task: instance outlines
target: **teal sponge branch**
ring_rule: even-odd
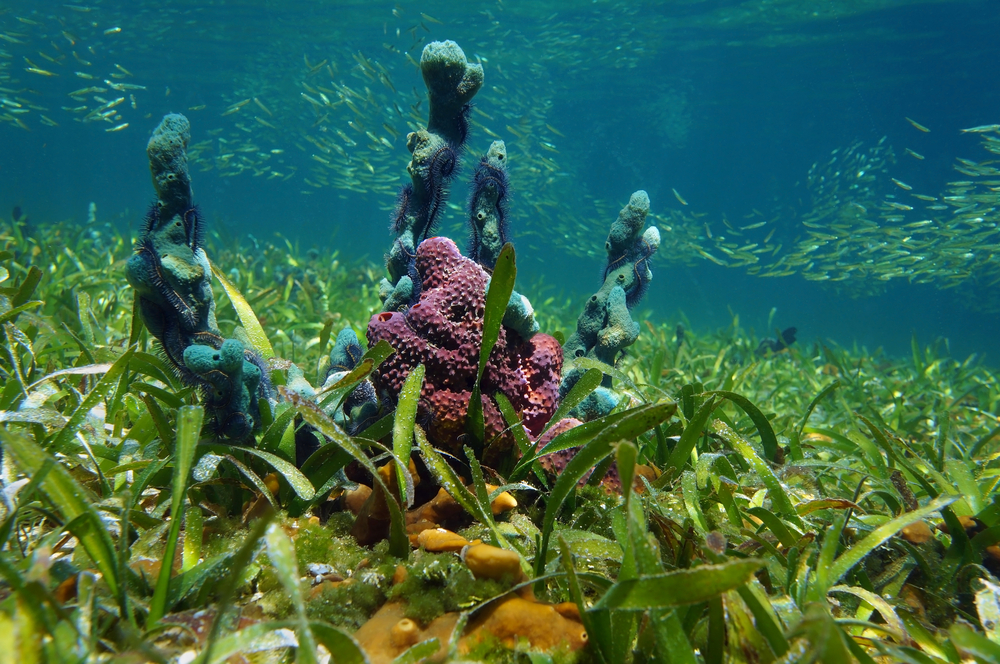
[[[157,199],[146,216],[132,255],[126,263],[126,278],[135,291],[140,316],[144,325],[159,342],[167,359],[184,382],[199,388],[220,435],[236,441],[248,437],[259,424],[258,397],[270,397],[270,386],[262,359],[235,339],[224,339],[217,325],[211,285],[211,265],[203,246],[204,222],[197,207],[193,203],[186,151],[190,136],[190,123],[182,114],[166,115],[146,146]]]
[[[567,339],[563,351],[568,364],[578,358],[589,358],[613,366],[622,352],[638,340],[639,324],[632,319],[630,311],[644,295],[652,278],[649,262],[659,247],[660,237],[658,229],[654,226],[644,229],[650,203],[645,191],[640,190],[632,194],[629,201],[612,224],[605,244],[607,259],[602,287],[587,300],[577,322],[577,330]],[[611,377],[606,375],[602,386],[577,407],[576,413],[584,419],[606,415],[617,403],[617,399],[611,391]],[[565,396],[582,374],[582,369],[576,368],[568,370],[562,381],[561,394]]]
[[[470,101],[483,85],[483,70],[481,65],[468,62],[462,49],[452,41],[430,43],[424,49],[420,60],[421,71],[428,90],[430,114],[427,126],[407,135],[407,148],[412,156],[406,170],[412,181],[401,188],[392,218],[391,228],[396,237],[385,262],[390,276],[380,284],[380,297],[383,302],[383,311],[393,311],[415,303],[420,295],[419,275],[414,264],[417,245],[432,234],[446,207],[451,181],[458,170],[460,160],[469,132]]]

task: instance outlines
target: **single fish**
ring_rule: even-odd
[[[270,117],[273,117],[273,113],[267,108],[259,98],[255,97],[253,99],[254,103]]]
[[[963,133],[977,133],[1000,132],[1000,124],[993,124],[989,125],[983,125],[959,130]]]
[[[761,341],[756,350],[756,355],[765,355],[768,353],[777,353],[785,350],[791,346],[796,340],[797,328],[793,327],[789,327],[779,333],[776,338],[766,338]],[[825,275],[821,275],[821,278],[814,277],[813,280],[822,280],[822,278],[829,278]]]

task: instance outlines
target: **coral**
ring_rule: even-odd
[[[411,544],[433,551],[435,545],[425,546],[426,537],[438,537],[431,534],[424,536],[428,531],[438,531],[459,537],[439,527],[446,524],[450,525],[468,519],[465,511],[442,487],[433,498],[425,503],[406,512],[405,521]],[[388,516],[384,499],[371,498],[373,493],[372,487],[360,483],[356,489],[344,492],[344,508],[356,516],[364,514],[367,530],[377,529],[379,535],[384,536],[388,526]],[[504,490],[491,503],[491,510],[495,517],[517,507],[517,502],[511,494]],[[391,472],[392,466],[388,464],[377,469],[383,479],[391,488],[396,488],[396,474]],[[499,487],[486,483],[487,491],[491,493]],[[419,478],[414,469],[415,486],[419,484]]]
[[[600,290],[589,298],[577,322],[577,329],[565,343],[564,352],[568,359],[588,357],[613,366],[620,353],[635,342],[639,333],[639,325],[631,318],[629,310],[637,304],[644,294],[652,277],[649,262],[659,245],[660,237],[656,227],[652,226],[643,231],[650,202],[645,191],[634,192],[611,227],[605,246],[608,258],[604,271],[604,282]],[[611,379],[606,375],[604,384],[574,410],[575,415],[588,419],[607,414],[617,403],[617,397],[610,391]],[[563,378],[560,395],[566,395],[582,374],[582,369],[574,368]]]
[[[461,538],[462,546],[469,543],[454,533],[438,527],[445,524],[467,518],[465,511],[444,488],[440,488],[434,498],[406,512],[405,521],[411,544],[432,551],[441,543],[440,537],[456,542]],[[356,489],[344,493],[344,505],[347,510],[359,517],[351,530],[360,542],[367,544],[383,539],[389,529],[389,514],[385,496],[380,487],[375,490],[364,484],[359,484]],[[495,517],[517,507],[517,501],[509,492],[503,491],[491,501],[491,511]],[[386,464],[376,469],[382,480],[393,494],[397,491],[398,481],[393,464]],[[420,485],[420,478],[411,459],[410,468],[414,488]],[[486,490],[491,493],[499,487],[486,483]],[[433,539],[434,543],[427,547],[428,537]]]
[[[183,349],[198,340],[211,345],[221,345],[221,337],[217,329],[208,258],[200,244],[203,233],[203,224],[197,209],[193,207],[185,152],[189,136],[189,124],[183,115],[167,115],[155,131],[147,146],[151,172],[158,199],[146,216],[135,250],[126,267],[126,277],[139,296],[140,313],[149,331],[160,340],[168,357],[175,366],[183,370]]]
[[[539,458],[539,462],[543,469],[551,476],[558,477],[563,471],[569,462],[581,448],[575,447],[544,455]],[[545,432],[538,440],[535,449],[540,450],[558,435],[564,433],[584,423],[580,420],[570,416],[561,420]],[[617,470],[609,468],[608,473],[601,481],[602,486],[613,489],[620,487],[620,483],[618,479]],[[593,469],[582,477],[580,481],[581,486],[589,482]]]
[[[778,353],[787,350],[796,340],[797,328],[793,327],[789,327],[779,333],[776,338],[765,338],[761,340],[755,352],[756,355],[763,356],[769,353]]]
[[[496,516],[514,509],[518,504],[515,498],[508,491],[503,491],[492,500],[491,505],[491,513]],[[487,492],[491,493],[499,487],[486,483]]]
[[[447,491],[441,487],[433,499],[407,513],[407,524],[413,524],[423,522],[441,525],[461,515],[464,511]],[[517,507],[517,501],[509,492],[503,491],[491,501],[491,512],[496,516],[509,511]],[[486,483],[487,491],[491,493],[499,487]]]
[[[154,132],[147,146],[147,151],[154,187],[157,193],[161,217],[169,220],[182,215],[191,207],[191,182],[188,170],[186,150],[190,137],[190,124],[185,116],[178,114],[167,114]]]
[[[442,546],[449,547],[462,542],[458,549],[470,543],[460,536],[439,526],[446,524],[451,525],[467,518],[466,513],[450,495],[442,487],[433,499],[422,505],[406,512],[407,531],[412,545],[421,547],[429,551],[440,551]],[[517,508],[517,501],[510,493],[503,491],[491,501],[491,511],[495,517]],[[491,493],[499,487],[486,483],[486,490]],[[469,487],[469,491],[474,491],[474,487]]]
[[[427,367],[418,416],[429,424],[427,433],[436,446],[455,452],[461,450],[460,435],[464,432],[467,407],[476,377],[488,275],[477,263],[462,256],[454,242],[446,238],[432,238],[421,243],[417,250],[415,263],[423,286],[419,301],[404,311],[387,311],[372,317],[366,334],[370,345],[384,338],[397,351],[378,368],[373,378],[380,395],[394,403],[409,371],[420,363]],[[527,431],[537,434],[556,408],[562,353],[557,341],[552,336],[537,334],[527,341],[511,329],[502,327],[482,381],[482,399],[489,440],[507,428],[490,395],[500,391],[522,415]]]
[[[338,334],[334,345],[330,353],[330,372],[350,372],[360,360],[364,352],[353,329],[347,327]]]
[[[587,638],[577,606],[573,603],[549,604],[536,601],[527,586],[517,593],[501,596],[511,583],[524,579],[518,553],[474,542],[464,548],[463,565],[454,555],[419,553],[407,574],[398,574],[399,581],[390,592],[391,599],[354,634],[354,638],[364,650],[372,664],[391,662],[410,646],[437,637],[443,645],[439,653],[443,655],[459,617],[458,610],[490,598],[497,598],[474,613],[458,643],[458,653],[467,655],[487,644],[498,644],[511,650],[523,639],[534,649],[548,652],[563,651],[576,652],[587,646]]]
[[[452,553],[435,554],[424,551],[416,551],[405,575],[390,591],[390,599],[401,599],[407,602],[405,616],[426,625],[445,612],[459,610],[505,591],[507,586],[493,579],[481,579],[474,577],[469,568],[463,564],[459,556]]]
[[[529,339],[539,331],[539,325],[534,316],[534,310],[529,300],[524,296],[513,290],[503,318],[502,324],[518,333],[523,339]]]
[[[343,495],[343,504],[344,508],[356,516],[360,513],[372,493],[372,489],[369,485],[359,484],[357,488],[345,491]]]
[[[494,141],[476,168],[471,182],[468,221],[470,235],[467,250],[468,256],[488,271],[492,271],[504,245],[510,241],[509,216],[509,181],[507,173],[507,151],[503,141]],[[513,291],[502,324],[516,331],[523,339],[528,339],[538,331],[539,326],[535,320],[533,308],[527,298]]]
[[[428,368],[420,406],[422,421],[428,423],[430,437],[435,444],[453,451],[460,449],[459,437],[464,431],[467,406],[475,380],[488,275],[508,238],[506,150],[502,141],[495,142],[474,171],[469,208],[471,260],[464,259],[450,240],[428,239],[439,217],[469,133],[470,101],[483,84],[482,66],[470,64],[457,44],[449,41],[427,44],[421,57],[421,67],[430,100],[428,127],[407,135],[407,146],[412,156],[407,168],[411,181],[400,190],[392,219],[395,240],[387,258],[388,277],[378,287],[384,310],[370,321],[368,331],[369,344],[385,338],[398,352],[379,368],[374,380],[380,396],[393,403],[409,370],[421,362]],[[538,329],[530,302],[521,295],[513,292],[505,312],[501,334],[482,384],[484,416],[490,438],[507,428],[490,396],[499,390],[524,414],[527,429],[536,432],[554,410],[557,392],[551,389],[561,369],[561,351],[550,337],[533,338]]]
[[[499,641],[502,646],[513,649],[520,638],[527,640],[532,649],[550,652],[561,651],[576,652],[587,646],[587,636],[575,605],[567,603],[553,605],[541,603],[514,595],[493,602],[475,616],[458,644],[459,653],[465,655],[477,652],[484,643]],[[407,607],[402,603],[394,601],[387,603],[353,635],[366,654],[372,664],[388,664],[412,645],[437,637],[442,647],[430,661],[439,661],[447,652],[449,640],[460,616],[459,612],[449,612],[437,617],[423,628],[416,622],[406,616]]]
[[[440,488],[435,496],[429,501],[407,512],[407,524],[427,523],[437,525],[441,525],[461,516],[464,511],[461,507],[444,488]]]
[[[422,289],[414,263],[416,246],[431,235],[447,200],[450,182],[457,171],[469,130],[470,102],[483,84],[482,65],[469,63],[460,47],[451,41],[429,43],[423,50],[420,67],[429,94],[430,106],[428,127],[407,135],[407,148],[413,154],[407,169],[412,181],[400,190],[391,225],[396,238],[387,258],[388,280],[383,280],[380,290],[384,311],[393,311],[415,302]]]
[[[383,540],[389,533],[390,517],[387,500],[395,500],[395,496],[398,491],[398,477],[393,464],[386,464],[376,469],[390,494],[388,498],[380,486],[367,492],[360,488],[350,496],[350,503],[356,505],[361,496],[365,497],[364,501],[359,509],[351,532],[360,544],[367,545]],[[411,459],[409,468],[415,487],[419,482],[419,476]]]
[[[236,340],[225,341],[217,327],[211,284],[211,266],[203,248],[204,224],[197,207],[193,205],[186,152],[191,126],[183,115],[166,115],[148,142],[147,153],[157,200],[147,215],[133,253],[126,265],[126,278],[136,292],[140,317],[150,333],[159,340],[168,360],[186,383],[198,386],[204,394],[207,408],[222,436],[241,440],[252,432],[258,421],[257,396],[270,396],[269,384],[262,360]]]
[[[483,70],[481,65],[468,63],[464,53],[457,43],[448,40],[443,42],[431,42],[423,50],[420,64],[424,81],[429,93],[430,102],[428,128],[430,132],[441,136],[451,144],[460,145],[465,142],[468,132],[468,119],[466,115],[469,103],[483,85]]]

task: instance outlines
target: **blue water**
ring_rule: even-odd
[[[95,202],[100,220],[134,228],[152,197],[144,148],[150,132],[166,112],[183,112],[193,121],[193,142],[243,135],[268,156],[266,173],[230,175],[193,168],[195,197],[211,222],[260,238],[279,232],[343,255],[378,259],[390,244],[387,209],[394,189],[405,182],[406,142],[379,128],[383,117],[403,136],[407,121],[387,108],[394,99],[405,113],[424,88],[404,52],[418,59],[423,42],[454,38],[470,57],[483,57],[487,84],[476,99],[482,123],[503,137],[510,151],[520,283],[531,284],[544,274],[546,283],[579,302],[599,286],[601,262],[583,249],[603,244],[601,233],[565,238],[529,204],[553,200],[567,217],[594,217],[592,198],[620,207],[637,188],[649,191],[653,212],[681,211],[717,225],[723,216],[742,225],[755,208],[768,218],[781,212],[775,238],[793,238],[810,204],[803,185],[808,167],[858,140],[872,146],[885,136],[897,155],[891,174],[922,193],[939,196],[947,182],[966,178],[952,170],[956,157],[986,161],[977,136],[958,132],[962,128],[1000,122],[999,15],[993,2],[849,2],[841,1],[632,3],[508,2],[458,3],[94,2],[78,5],[7,2],[0,18],[0,59],[0,97],[29,99],[40,108],[16,115],[31,131],[7,121],[0,123],[0,211],[19,205],[34,220],[71,218],[85,224],[88,203]],[[800,342],[825,339],[906,354],[913,334],[924,345],[946,337],[954,356],[976,353],[997,364],[996,315],[970,308],[951,290],[893,280],[883,294],[852,299],[797,275],[769,279],[660,251],[648,297],[640,306],[654,321],[677,322],[682,314],[696,332],[728,325],[737,313],[744,328],[765,336],[772,307],[775,327],[797,326]],[[308,186],[317,151],[304,136],[331,136],[338,127],[363,144],[364,136],[345,127],[352,114],[341,106],[322,124],[301,94],[321,80],[341,82],[360,94],[371,88],[384,115],[365,125],[394,146],[364,158],[393,184],[353,191],[336,185]],[[118,121],[82,123],[77,120],[102,102],[69,98],[66,94],[107,80],[146,88],[99,93],[107,101],[123,95]],[[357,52],[387,68],[395,91],[358,73]],[[483,153],[492,139],[475,128],[469,150]],[[338,66],[334,76],[306,72],[325,59]],[[265,106],[251,102],[225,117],[232,104],[256,96]],[[558,170],[535,169],[540,156],[551,160]],[[907,147],[926,157],[919,161],[903,155]],[[458,185],[452,201],[461,204],[465,188]],[[919,132],[906,116],[931,129]],[[55,77],[25,71],[36,66]],[[351,165],[365,179],[365,164]],[[543,139],[559,152],[538,148]],[[60,126],[45,126],[41,114]]]

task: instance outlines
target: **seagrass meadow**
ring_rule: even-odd
[[[1000,393],[995,353],[1000,211],[998,93],[980,64],[1000,20],[977,2],[830,1],[631,3],[496,2],[459,10],[454,3],[173,3],[168,7],[100,1],[47,8],[16,2],[0,12],[0,206],[0,290],[0,662],[415,664],[419,662],[752,664],[1000,662]],[[957,72],[946,97],[964,103],[932,103],[911,89]]]
[[[460,541],[482,540],[511,554],[515,563],[503,575],[474,577],[457,553],[357,544],[345,498],[355,484],[335,469],[395,449],[401,427],[387,428],[392,444],[342,433],[331,420],[310,419],[330,440],[317,452],[326,462],[295,467],[294,405],[282,403],[249,447],[227,446],[205,428],[198,393],[181,382],[133,316],[132,294],[119,285],[133,242],[110,227],[55,224],[30,230],[9,219],[3,233],[3,429],[4,473],[0,605],[4,657],[14,661],[319,661],[416,661],[442,651],[452,661],[995,661],[999,516],[996,501],[997,374],[974,360],[956,361],[940,346],[915,346],[906,359],[818,342],[760,356],[757,339],[738,324],[705,333],[648,323],[631,353],[612,372],[624,401],[579,436],[554,445],[585,445],[561,476],[532,475],[530,461],[500,472],[459,454],[443,464],[409,416],[401,435],[418,434],[420,472],[449,490],[460,507],[446,519]],[[323,259],[283,242],[255,244],[212,232],[206,242],[217,264],[233,266],[233,284],[270,330],[275,354],[293,359],[306,372],[324,371],[333,325],[362,327],[379,302],[371,286],[379,265]],[[562,608],[548,617],[583,627],[587,645],[574,653],[564,641],[543,650],[508,635],[462,640],[483,613],[528,589],[534,602]],[[424,628],[451,614],[450,627],[413,642],[394,638],[392,620],[364,642],[368,655],[351,636],[385,605],[403,607],[393,618]],[[618,492],[577,480],[605,459],[614,459],[621,479]],[[549,306],[542,325],[554,331],[572,329],[569,306]],[[494,516],[487,480],[513,495],[517,506]],[[240,315],[220,289],[217,321],[224,330],[240,324]]]

